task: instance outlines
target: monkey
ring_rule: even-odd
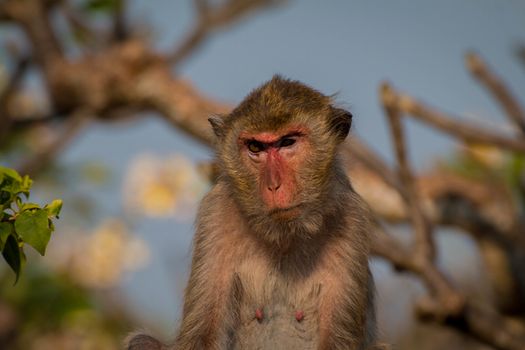
[[[219,172],[216,182],[201,203],[196,220],[190,276],[185,292],[182,321],[173,345],[165,345],[146,334],[134,335],[128,343],[128,350],[195,349],[233,350],[248,349],[279,349],[362,350],[376,348],[376,322],[374,300],[374,282],[368,265],[371,225],[369,209],[354,190],[344,170],[339,154],[340,146],[351,130],[352,113],[335,105],[332,98],[302,83],[277,76],[253,90],[230,114],[208,118],[216,139],[216,156]]]

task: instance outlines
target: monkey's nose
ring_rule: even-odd
[[[272,166],[268,166],[265,170],[264,176],[264,180],[263,180],[267,188],[267,190],[271,192],[275,192],[280,188],[282,183],[281,176],[280,172],[278,168]]]
[[[281,184],[269,184],[268,186],[268,190],[272,192],[274,192],[278,190],[281,186]]]

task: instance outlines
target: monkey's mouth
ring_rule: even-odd
[[[277,207],[279,208],[273,208],[269,211],[269,215],[272,217],[283,219],[292,219],[297,217],[301,214],[302,210],[302,204],[298,204],[296,205],[295,205],[283,208]]]

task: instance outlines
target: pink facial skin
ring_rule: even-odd
[[[264,132],[252,134],[244,133],[240,135],[239,142],[251,161],[254,168],[259,172],[261,180],[259,184],[261,196],[265,204],[269,210],[280,216],[294,216],[296,211],[297,203],[294,203],[297,191],[297,181],[295,177],[302,162],[306,155],[307,139],[307,134],[305,129],[300,127],[290,127],[279,132]]]

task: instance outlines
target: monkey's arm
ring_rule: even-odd
[[[320,350],[337,350],[341,349],[364,350],[369,348],[373,343],[375,336],[375,311],[373,305],[373,293],[372,280],[364,281],[366,287],[362,287],[357,288],[350,285],[334,287],[331,291],[325,294],[321,301],[320,316]]]
[[[185,294],[182,322],[174,345],[165,345],[156,339],[146,334],[138,333],[130,335],[125,342],[127,350],[166,350],[170,349],[183,350],[212,350],[226,349],[228,339],[226,334],[234,321],[236,313],[233,302],[238,297],[233,282],[234,278],[233,274],[228,273],[229,268],[219,261],[214,261],[213,256],[205,251],[204,243],[196,239],[195,249],[189,281]]]
[[[125,349],[130,350],[162,350],[166,347],[159,341],[153,337],[149,335],[143,333],[137,332],[139,333],[134,333],[130,334],[124,342],[125,344]]]
[[[323,278],[319,309],[320,343],[319,349],[326,350],[350,349],[355,350],[364,350],[371,346],[375,339],[374,281],[368,266],[368,258],[369,254],[368,227],[367,222],[361,219],[366,216],[361,213],[356,219],[350,218],[344,228],[344,232],[331,244],[327,246],[322,272]]]
[[[325,272],[327,284],[322,287],[324,291],[320,301],[320,350],[336,349],[369,350],[389,349],[376,346],[376,320],[374,296],[375,292],[374,280],[369,268],[370,242],[370,212],[360,197],[352,189],[348,202],[350,206],[340,238],[336,240],[337,244],[330,247],[329,257]]]
[[[232,326],[236,314],[233,302],[235,293],[232,283],[233,277],[227,266],[213,266],[211,261],[204,258],[195,258],[185,297],[182,323],[180,327],[175,346],[176,350],[197,349],[224,349],[228,340],[227,333]]]
[[[176,350],[195,349],[225,349],[228,341],[228,332],[235,322],[237,311],[235,306],[238,290],[234,274],[234,252],[228,239],[230,230],[217,223],[224,222],[224,218],[217,218],[221,215],[217,200],[216,191],[212,191],[203,201],[198,215],[196,232],[194,242],[194,250],[190,277],[185,293],[182,323],[175,344]]]
[[[224,223],[224,214],[220,211],[225,206],[217,185],[202,201],[196,221],[196,229],[190,277],[185,293],[182,321],[174,345],[165,345],[148,335],[144,334],[133,334],[127,338],[126,349],[131,350],[166,350],[170,349],[183,350],[200,350],[227,349],[228,332],[236,318],[237,312],[234,301],[239,298],[240,285],[236,281],[233,271],[234,264],[233,259],[235,255],[228,240],[230,229]]]

